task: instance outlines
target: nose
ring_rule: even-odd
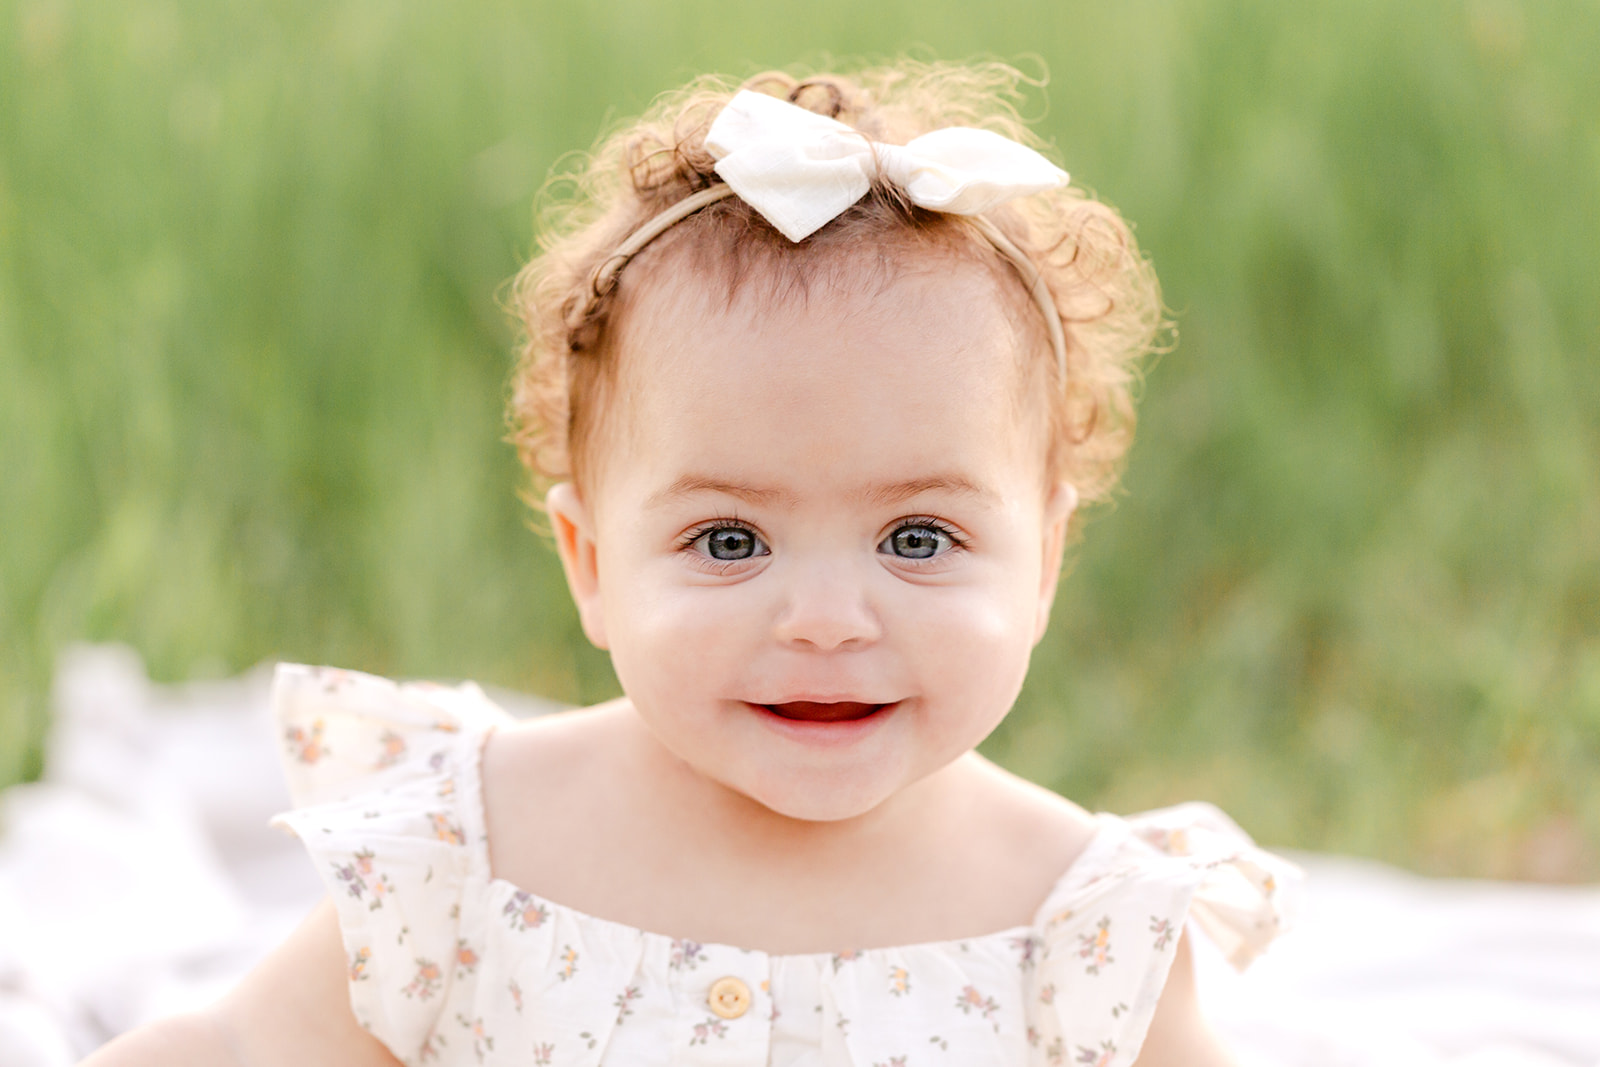
[[[820,651],[846,651],[868,647],[882,637],[882,624],[867,595],[866,582],[849,567],[821,564],[797,568],[787,578],[784,600],[774,625],[774,636],[785,645],[806,647]]]

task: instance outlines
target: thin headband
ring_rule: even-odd
[[[1066,342],[1060,314],[1037,265],[981,213],[1009,200],[1065,185],[1069,176],[1038,153],[991,131],[959,126],[935,130],[901,146],[871,141],[846,124],[763,94],[741,90],[722,111],[708,131],[704,144],[716,159],[715,170],[725,183],[694,193],[645,222],[597,266],[591,278],[590,310],[615,286],[618,273],[634,255],[677,222],[730,195],[738,195],[784,235],[797,244],[866,195],[876,174],[895,184],[911,202],[926,209],[966,216],[979,233],[1017,270],[1044,317],[1060,375],[1066,377]]]

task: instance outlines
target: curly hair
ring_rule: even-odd
[[[876,250],[867,271],[894,270],[883,249],[976,259],[997,273],[1024,343],[1024,389],[1048,400],[1046,477],[1071,482],[1086,504],[1106,499],[1116,485],[1135,424],[1133,392],[1139,364],[1163,326],[1156,278],[1119,214],[1075,186],[1013,200],[987,217],[1038,265],[1060,314],[1067,341],[1066,374],[1057,370],[1044,325],[1017,272],[965,220],[912,206],[894,187],[877,181],[860,201],[806,240],[793,245],[736,196],[722,199],[676,224],[619,272],[615,285],[596,286],[601,266],[630,234],[682,199],[720,183],[703,140],[712,121],[739,86],[710,76],[660,98],[643,118],[603,139],[574,178],[574,194],[544,203],[542,249],[516,276],[511,294],[524,334],[509,401],[510,437],[538,489],[560,479],[584,480],[618,366],[615,342],[631,291],[672,255],[690,255],[696,275],[722,281],[729,293],[760,278],[776,293],[803,292],[820,276],[861,269],[862,248]],[[982,127],[1038,149],[1043,147],[1016,113],[1021,73],[1004,64],[958,65],[903,62],[850,75],[762,73],[742,85],[837,119],[879,142],[901,144],[929,130],[954,125]]]

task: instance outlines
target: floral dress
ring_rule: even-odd
[[[1058,881],[1030,925],[961,940],[819,954],[782,955],[673,938],[578,912],[493,876],[488,861],[478,761],[486,733],[512,720],[473,685],[400,684],[353,672],[283,665],[272,693],[296,809],[274,820],[303,840],[335,901],[347,958],[350,999],[355,1018],[406,1064],[630,1065],[833,1067],[974,1067],[978,1065],[1125,1065],[1135,1061],[1187,920],[1201,926],[1241,968],[1284,928],[1287,899],[1300,878],[1294,867],[1260,850],[1216,808],[1194,803],[1125,819],[1102,814],[1087,848]]]

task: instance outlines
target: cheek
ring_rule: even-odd
[[[646,697],[675,689],[687,691],[714,681],[725,681],[728,671],[749,655],[747,636],[757,632],[756,611],[739,589],[684,585],[681,573],[670,564],[660,567],[646,567],[606,591],[607,629],[614,667],[622,684],[631,695]]]
[[[1020,686],[1033,647],[1034,605],[1016,582],[1006,581],[972,587],[959,587],[940,591],[938,603],[906,605],[907,647],[915,649],[926,677],[962,699],[1008,707]]]

